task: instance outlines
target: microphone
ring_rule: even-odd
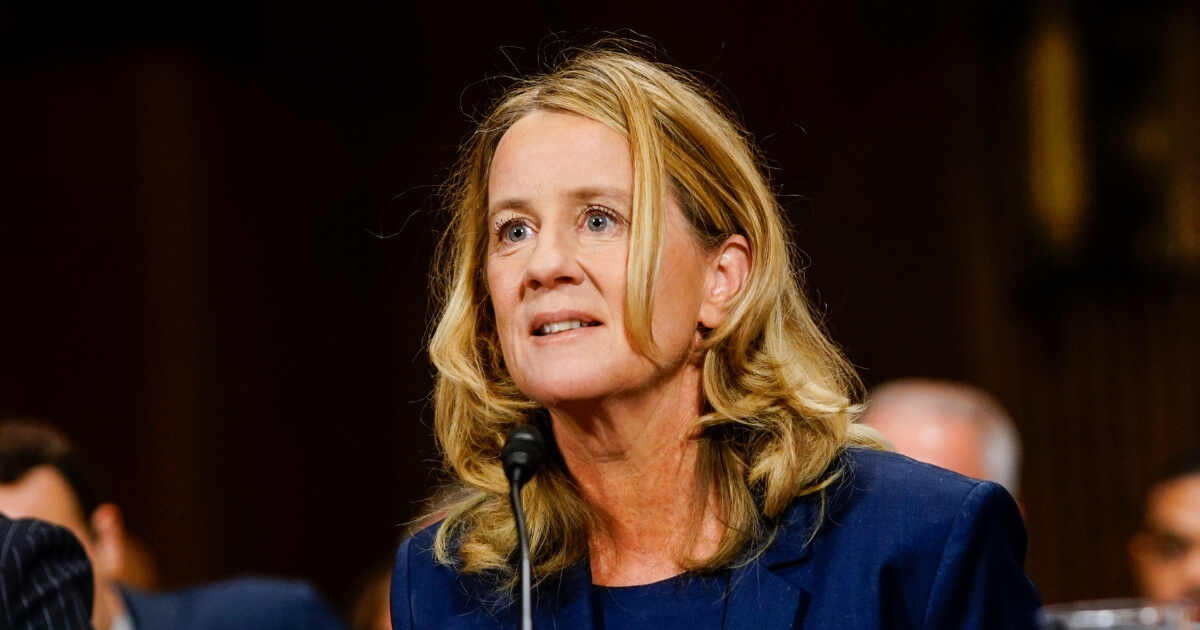
[[[509,434],[501,453],[501,458],[506,476],[510,482],[510,501],[517,527],[520,557],[521,621],[521,630],[533,630],[532,617],[531,590],[532,575],[530,554],[524,513],[522,505],[520,491],[523,485],[536,474],[544,459],[545,451],[545,443],[540,431],[532,423],[515,427]]]
[[[501,453],[505,473],[510,482],[523,485],[527,481],[538,471],[544,458],[545,443],[541,433],[535,425],[528,424],[515,427],[509,434]]]

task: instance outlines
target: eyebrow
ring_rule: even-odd
[[[588,186],[569,191],[568,197],[575,202],[600,201],[614,202],[620,204],[630,205],[632,196],[628,189],[620,187]],[[527,199],[517,197],[503,199],[498,202],[489,205],[488,210],[489,215],[506,210],[523,210],[528,208],[530,204]]]
[[[604,200],[626,203],[631,201],[632,194],[630,190],[620,187],[584,187],[571,192],[570,196],[577,201]]]

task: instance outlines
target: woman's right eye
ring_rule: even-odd
[[[496,232],[500,240],[513,243],[520,242],[526,239],[530,236],[531,230],[527,224],[517,219],[513,219],[505,222],[498,226]]]

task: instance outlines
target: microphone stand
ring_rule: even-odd
[[[531,556],[529,547],[526,523],[520,492],[523,485],[536,474],[544,458],[545,450],[545,442],[539,430],[533,425],[520,425],[511,431],[501,452],[503,467],[506,475],[510,482],[510,501],[515,520],[518,536],[520,560],[521,621],[520,630],[533,630],[531,585],[532,581]]]
[[[521,630],[533,630],[531,585],[532,579],[531,561],[525,517],[520,492],[522,484],[517,474],[518,479],[513,479],[510,484],[510,499],[518,533],[520,560],[521,621]]]

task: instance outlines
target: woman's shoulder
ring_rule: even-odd
[[[841,475],[820,495],[795,500],[778,535],[761,559],[769,570],[811,595],[807,620],[819,627],[974,627],[1037,628],[1033,612],[1040,605],[1036,591],[1023,569],[1027,541],[1019,510],[1010,495],[998,484],[972,479],[889,452],[847,449],[837,461]],[[854,599],[878,604],[847,610],[844,602]]]
[[[444,521],[438,521],[415,532],[403,541],[397,551],[393,573],[393,597],[399,587],[408,588],[409,582],[414,587],[423,588],[444,582],[450,579],[457,579],[458,572],[453,567],[437,561],[434,551],[437,534]]]
[[[829,492],[831,499],[862,503],[864,507],[880,508],[897,507],[912,508],[915,502],[935,510],[939,505],[951,509],[972,495],[994,495],[1012,500],[1005,489],[997,483],[972,478],[892,452],[858,447],[846,448],[833,466],[841,475],[831,486]]]
[[[438,529],[443,524],[439,521],[416,532],[402,542],[396,554],[390,593],[391,616],[394,629],[416,628],[415,622],[421,611],[419,607],[439,600],[427,596],[431,593],[451,593],[458,576],[453,568],[437,562],[433,550]]]
[[[478,576],[463,575],[454,565],[438,561],[434,549],[438,533],[444,522],[439,521],[416,532],[402,542],[396,554],[390,596],[390,604],[393,627],[397,630],[432,627],[447,628],[500,628],[511,616],[510,603],[505,594],[497,591],[496,584]]]
[[[809,540],[815,528],[817,537],[827,541],[852,540],[857,547],[869,539],[881,552],[883,547],[902,548],[939,546],[954,527],[968,526],[983,517],[1000,519],[995,523],[1017,538],[1023,554],[1024,532],[1018,507],[1007,491],[997,484],[970,478],[890,452],[848,447],[833,465],[839,474],[822,495],[800,498],[790,506],[784,520],[784,536]],[[871,535],[868,539],[860,536],[869,530]]]
[[[979,483],[979,481],[927,463],[921,462],[895,452],[865,447],[852,446],[843,450],[839,462],[866,475],[873,475],[893,480],[897,478],[932,484],[961,488]]]

